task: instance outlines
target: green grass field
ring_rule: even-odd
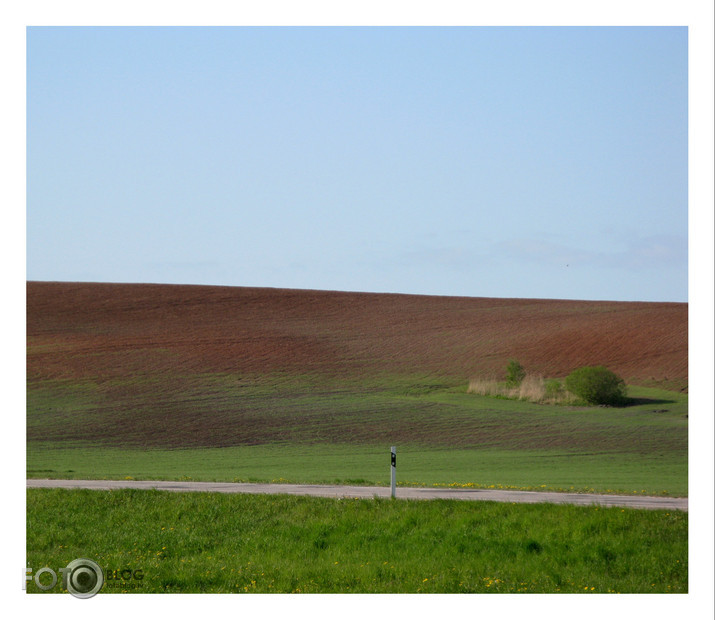
[[[36,571],[45,565],[57,570],[78,557],[96,560],[108,576],[102,592],[263,593],[543,593],[683,593],[688,591],[688,513],[553,505],[519,505],[484,502],[432,501],[344,500],[286,496],[262,496],[122,490],[109,492],[27,489],[27,565]],[[27,592],[40,592],[32,581]],[[49,592],[61,592],[59,585]]]
[[[320,483],[387,484],[389,480],[389,447],[398,447],[398,483],[404,485],[439,485],[687,496],[687,394],[651,388],[630,387],[631,406],[619,408],[556,406],[466,394],[466,384],[454,380],[412,376],[350,380],[308,376],[238,377],[227,375],[202,375],[175,382],[182,390],[168,391],[141,377],[119,384],[48,382],[28,386],[28,416],[27,473],[28,477],[171,479]]]
[[[27,456],[36,469],[28,470],[28,477],[88,479],[184,480],[329,484],[389,485],[389,447],[351,446],[307,446],[269,445],[248,447],[176,450],[157,450],[31,447]],[[687,496],[687,464],[676,458],[666,459],[657,456],[622,454],[572,454],[547,451],[469,450],[421,450],[417,448],[398,449],[398,486],[444,486],[530,490]]]

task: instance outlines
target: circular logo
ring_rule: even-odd
[[[67,589],[69,593],[78,598],[89,598],[95,595],[103,587],[104,578],[102,570],[98,564],[91,560],[87,559],[75,559],[66,566],[69,571],[69,577],[67,581]]]

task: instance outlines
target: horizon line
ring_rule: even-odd
[[[424,293],[412,293],[389,291],[348,290],[338,289],[312,288],[301,288],[286,286],[269,286],[195,283],[156,282],[120,281],[77,280],[35,280],[26,278],[26,283],[53,284],[86,284],[109,285],[146,286],[165,286],[219,288],[260,289],[280,291],[296,291],[326,293],[376,295],[449,298],[460,299],[488,299],[581,302],[599,303],[668,304],[681,304],[688,305],[689,301],[657,300],[659,301],[637,300],[600,299],[540,297],[524,297],[514,296],[510,297],[483,295],[467,295]]]

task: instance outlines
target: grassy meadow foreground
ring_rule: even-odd
[[[305,497],[161,492],[157,491],[75,491],[28,488],[27,549],[28,566],[64,566],[77,557],[93,558],[106,572],[127,577],[107,580],[102,592],[265,593],[671,593],[688,591],[687,513],[552,505],[520,505],[485,502],[434,501],[340,500]],[[40,591],[30,582],[28,592]]]

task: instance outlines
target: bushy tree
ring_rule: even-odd
[[[518,387],[526,376],[526,372],[523,367],[517,360],[512,359],[508,361],[506,377],[508,387]]]
[[[600,405],[623,405],[626,401],[626,388],[624,380],[603,366],[583,367],[573,371],[565,380],[566,389],[573,394],[581,398],[588,403]]]

